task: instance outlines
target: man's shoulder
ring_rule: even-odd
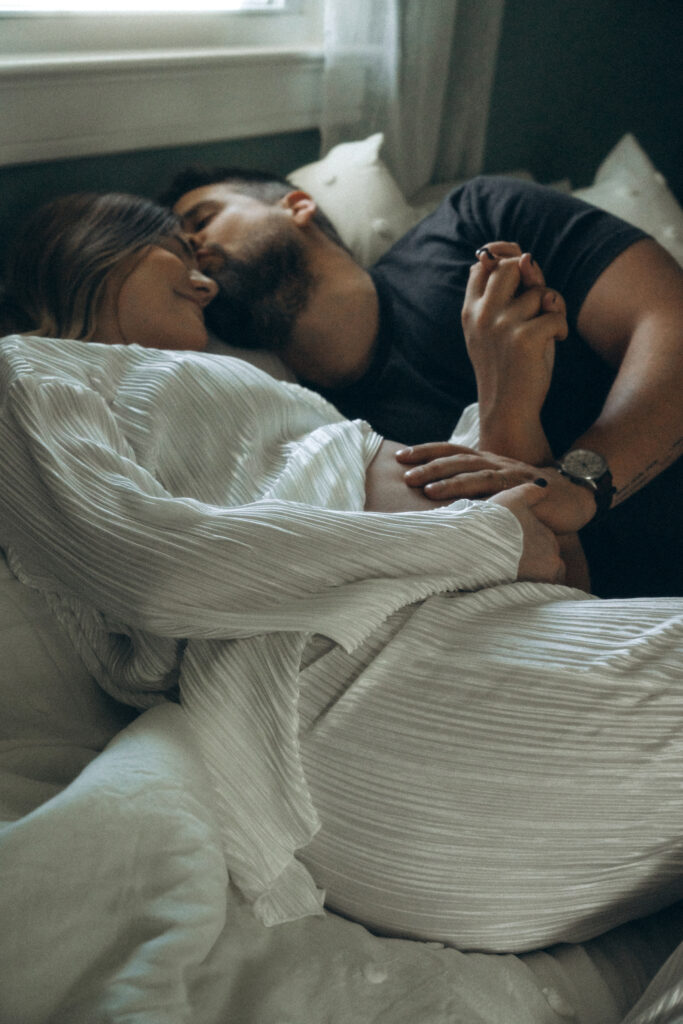
[[[585,205],[573,196],[554,187],[511,175],[479,175],[451,190],[444,198],[440,206],[455,211],[458,215],[488,223],[503,223],[510,218],[523,219],[536,217],[543,213],[553,215],[577,211]]]
[[[566,197],[552,189],[527,180],[503,175],[478,175],[450,189],[441,199],[438,204],[392,246],[370,269],[381,271],[397,257],[421,250],[425,244],[429,245],[435,238],[451,243],[464,242],[470,252],[470,244],[478,239],[477,245],[501,236],[520,221],[533,220],[542,211],[554,210],[557,205],[566,209]]]
[[[494,205],[514,199],[521,200],[529,198],[535,201],[543,200],[548,201],[561,195],[557,190],[528,179],[509,175],[480,174],[454,187],[447,192],[434,212],[440,209],[457,207],[465,203],[474,204]]]

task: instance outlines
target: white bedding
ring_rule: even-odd
[[[462,953],[433,944],[374,937],[362,927],[330,914],[266,930],[228,885],[207,779],[180,707],[169,705],[147,711],[113,740],[72,783],[33,812],[4,828],[0,838],[1,938],[0,1019],[8,1024],[130,1022],[137,1024],[419,1024],[555,1024],[572,1021],[588,1024],[617,1024],[680,933],[680,914],[674,911],[637,926],[624,926],[605,940],[518,957]]]

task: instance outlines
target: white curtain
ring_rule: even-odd
[[[481,170],[485,143],[487,116],[501,25],[504,0],[325,0],[325,84],[322,126],[323,154],[338,143],[363,138],[377,131],[385,132],[384,158],[407,197],[429,182],[466,178]]]

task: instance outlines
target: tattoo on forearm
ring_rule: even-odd
[[[683,450],[683,435],[673,443],[666,455],[654,460],[624,485],[616,491],[615,501],[620,502],[628,498],[652,480],[661,472],[676,461]]]

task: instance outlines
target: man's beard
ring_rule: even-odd
[[[280,351],[288,344],[297,318],[307,303],[312,287],[313,279],[303,246],[298,239],[274,234],[267,238],[262,236],[255,245],[245,246],[239,258],[216,246],[210,246],[215,259],[206,270],[219,285],[218,294],[206,309],[206,322],[210,331],[223,341],[239,347],[263,348]]]

